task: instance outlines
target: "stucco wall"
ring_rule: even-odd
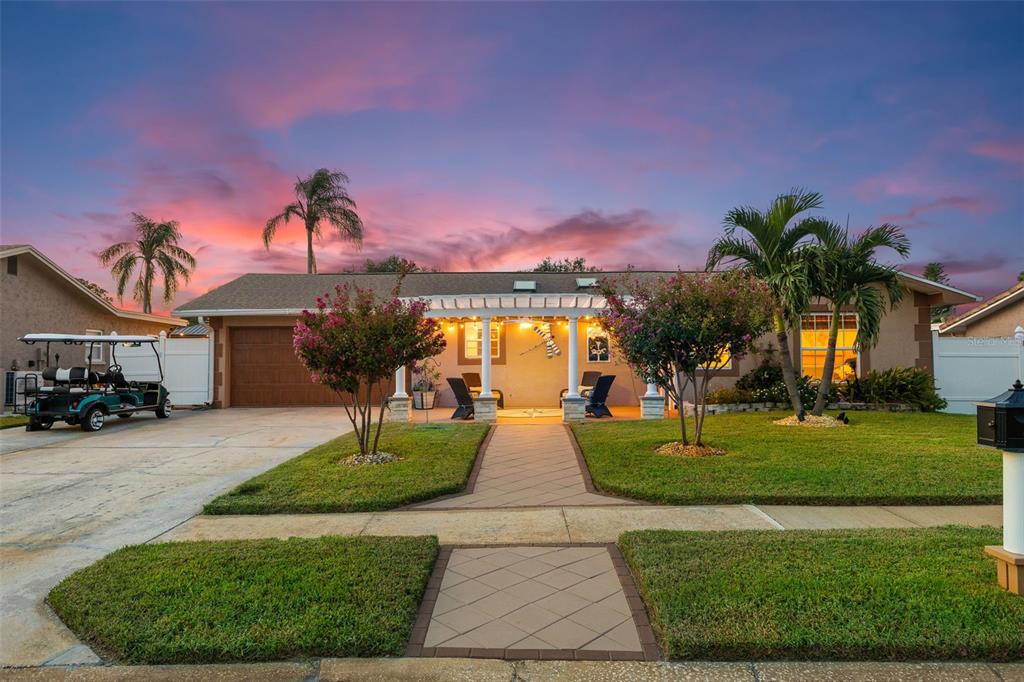
[[[22,254],[18,256],[18,275],[7,274],[7,259],[0,259],[0,362],[6,371],[16,360],[20,369],[28,369],[30,360],[39,367],[46,350],[39,344],[32,346],[19,342],[18,338],[28,333],[50,332],[55,333],[82,334],[91,329],[122,334],[155,334],[172,329],[169,325],[120,318],[104,310],[88,297],[30,255]],[[83,347],[60,346],[51,346],[51,353],[60,353],[62,366],[85,365],[85,351]]]
[[[1024,325],[1024,299],[1020,299],[999,310],[991,313],[974,323],[962,325],[952,331],[950,335],[989,338],[1013,336],[1015,328],[1019,325]]]

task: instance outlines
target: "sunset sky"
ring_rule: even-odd
[[[264,222],[290,200],[293,180],[322,166],[344,170],[367,229],[363,249],[329,238],[317,247],[321,273],[394,253],[447,270],[525,269],[546,256],[581,256],[606,268],[699,268],[727,210],[739,204],[765,205],[776,194],[796,185],[823,192],[827,215],[856,229],[886,221],[904,226],[914,245],[906,269],[916,273],[929,260],[944,261],[955,285],[983,295],[1011,286],[1024,263],[1024,3],[812,4],[605,4],[23,3],[2,3],[2,239],[3,243],[31,243],[74,273],[112,289],[112,278],[96,263],[95,252],[128,236],[129,211],[179,221],[200,268],[176,300],[179,304],[244,272],[302,272],[305,265],[304,236],[294,223],[267,252],[259,239]]]

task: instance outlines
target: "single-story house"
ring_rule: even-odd
[[[5,370],[36,370],[45,367],[44,349],[38,345],[26,345],[17,339],[28,333],[43,332],[103,335],[113,332],[124,335],[142,334],[154,336],[188,323],[183,319],[120,309],[93,291],[34,247],[27,245],[0,245],[0,362]],[[87,347],[55,347],[53,351],[62,355],[60,362],[65,367],[86,364]],[[93,364],[102,367],[106,361],[104,347],[96,346],[93,350]]]
[[[458,377],[465,372],[479,372],[484,389],[500,389],[506,408],[558,407],[561,390],[569,388],[571,399],[583,370],[616,375],[607,404],[636,406],[644,395],[652,399],[657,391],[622,362],[596,319],[606,305],[598,287],[598,278],[627,273],[423,272],[406,275],[401,292],[403,297],[427,299],[430,315],[444,329],[447,349],[437,358],[442,377]],[[394,274],[246,274],[176,309],[177,315],[202,317],[214,336],[214,407],[337,404],[338,398],[325,388],[313,384],[292,350],[292,328],[299,313],[338,284],[347,283],[388,295],[397,280]],[[932,355],[929,309],[934,305],[972,302],[978,299],[964,291],[908,274],[900,274],[908,293],[901,305],[883,319],[879,346],[859,352],[853,346],[857,318],[852,311],[844,318],[837,364],[837,372],[904,367],[931,369]],[[801,371],[813,375],[822,364],[828,325],[828,307],[817,304],[792,336],[792,349]],[[737,360],[716,379],[717,385],[729,385],[761,360],[750,355]],[[404,398],[411,379],[401,371],[395,381],[397,397]],[[454,406],[454,397],[443,380],[438,405]],[[629,272],[636,278],[665,278],[674,272]],[[477,416],[491,417],[486,405],[478,405]],[[570,399],[567,409],[575,409],[576,403]]]
[[[949,319],[938,327],[939,336],[957,336],[985,338],[1013,337],[1016,327],[1024,325],[1024,282],[1018,282],[1012,287],[989,298],[976,307],[962,314]]]

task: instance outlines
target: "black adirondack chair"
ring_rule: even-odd
[[[612,413],[605,404],[607,399],[610,388],[615,379],[615,375],[602,375],[597,381],[593,390],[588,397],[585,407],[585,414],[591,415],[598,418],[605,417],[613,417]]]
[[[461,377],[457,378],[448,377],[447,380],[455,396],[458,406],[451,416],[451,419],[461,419],[468,420],[474,416],[475,410],[472,396],[465,382]]]
[[[463,372],[462,376],[471,394],[471,395],[478,395],[482,387],[482,381],[479,373],[469,372]],[[491,392],[497,397],[497,408],[504,409],[503,394],[501,390],[492,387]]]
[[[579,384],[582,388],[581,393],[585,398],[593,389],[601,375],[601,372],[597,371],[584,371]],[[569,390],[567,387],[560,392],[560,400],[568,394]]]

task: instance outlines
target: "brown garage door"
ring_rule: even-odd
[[[338,397],[331,391],[311,381],[309,374],[293,352],[292,327],[232,327],[230,331],[231,354],[230,361],[231,405],[236,406],[308,406],[340,404]]]

